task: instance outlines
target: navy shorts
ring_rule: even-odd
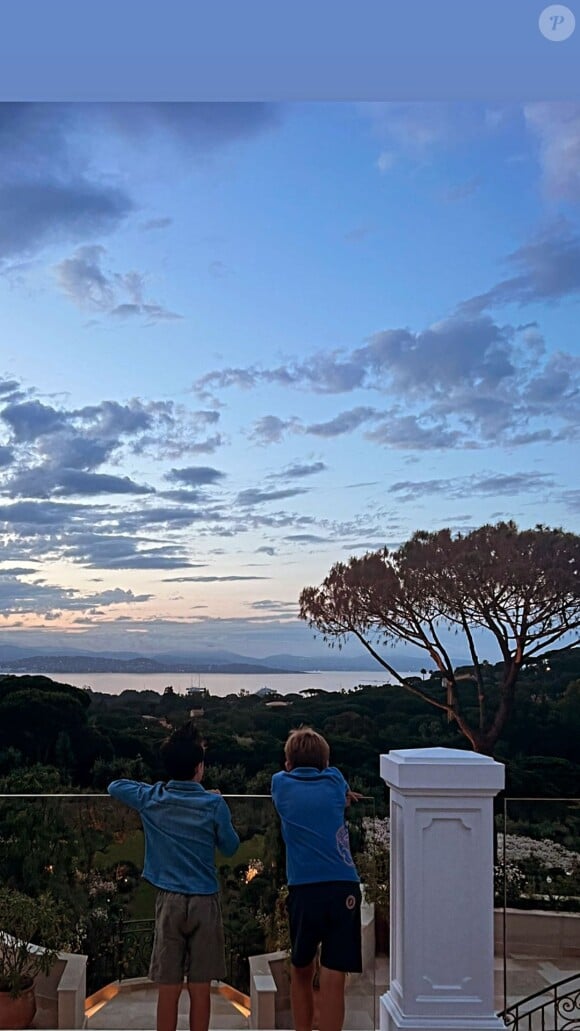
[[[289,918],[292,949],[291,956],[292,964],[297,967],[306,967],[314,960],[319,946],[321,946],[321,965],[332,970],[356,973],[362,972],[361,937],[361,892],[359,884],[353,881],[334,881],[290,886],[287,905]]]

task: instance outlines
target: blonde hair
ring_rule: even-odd
[[[290,769],[304,766],[317,768],[321,770],[326,768],[329,764],[330,748],[325,738],[310,727],[301,727],[291,732],[286,742],[284,750],[285,758]]]

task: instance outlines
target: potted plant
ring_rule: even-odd
[[[66,922],[59,904],[49,893],[32,898],[14,889],[0,887],[0,1031],[21,1029],[30,1027],[36,1011],[34,992],[34,978],[39,974],[48,974],[66,941]]]

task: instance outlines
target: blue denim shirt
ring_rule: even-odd
[[[241,841],[233,827],[228,806],[221,796],[207,791],[197,782],[172,780],[150,784],[123,779],[112,782],[108,787],[109,794],[139,812],[145,834],[145,856],[142,876],[157,888],[184,894],[213,894],[219,891],[215,862],[215,849],[229,857],[235,853]]]
[[[348,830],[345,821],[347,783],[338,769],[331,767],[322,770],[312,767],[298,767],[289,772],[281,771],[273,776],[271,784],[272,800],[281,820],[282,835],[286,844],[287,875],[288,885],[294,885],[334,881],[360,881],[351,853]]]

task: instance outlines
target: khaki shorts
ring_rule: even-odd
[[[155,906],[155,933],[149,972],[150,980],[163,984],[178,984],[185,978],[190,982],[201,983],[224,979],[226,972],[223,928],[219,895],[186,895],[158,889]]]

